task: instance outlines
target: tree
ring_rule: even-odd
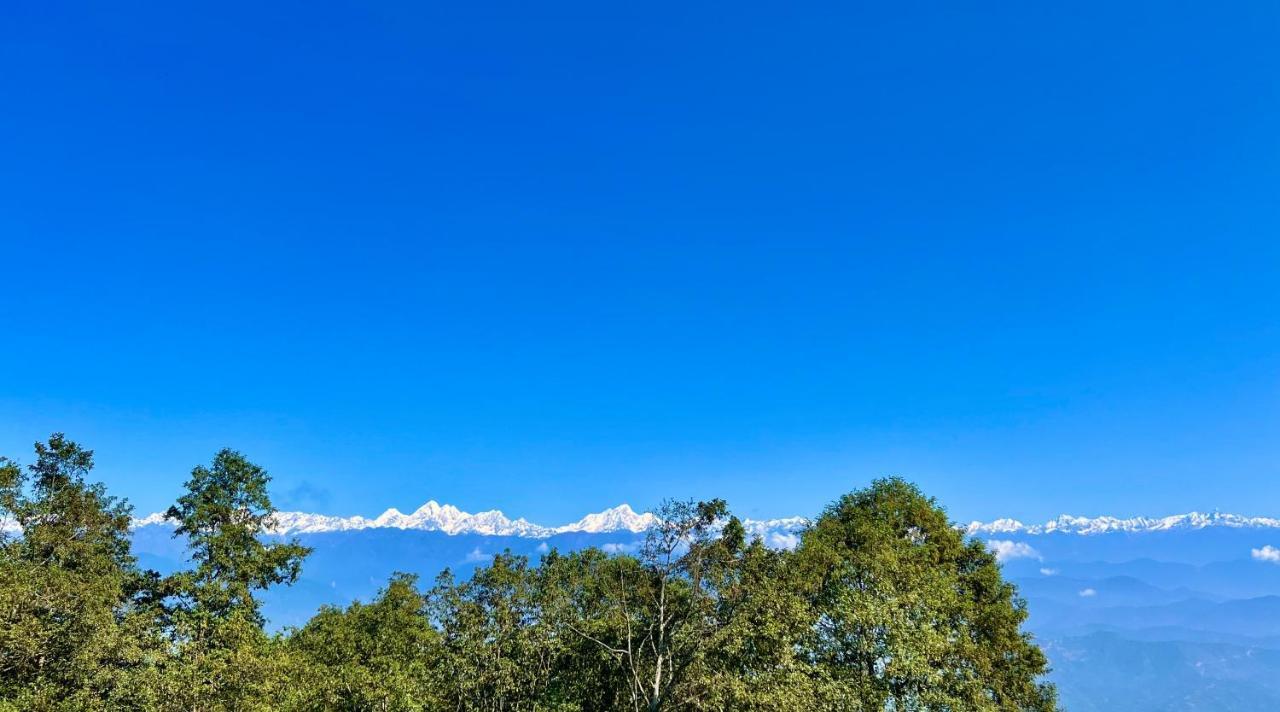
[[[305,626],[288,637],[287,647],[296,657],[291,676],[294,682],[297,700],[287,706],[297,709],[360,710],[420,710],[439,709],[443,704],[437,692],[443,683],[438,672],[443,662],[440,635],[431,625],[426,614],[427,598],[416,589],[417,576],[397,573],[372,603],[354,602],[346,610],[325,606]]]
[[[166,676],[168,705],[186,709],[239,709],[269,695],[280,661],[272,655],[272,642],[263,631],[264,623],[256,593],[276,584],[293,584],[309,550],[295,542],[265,541],[274,511],[266,489],[270,479],[264,470],[233,450],[225,449],[216,454],[211,465],[194,467],[184,493],[166,515],[177,523],[175,536],[186,536],[195,569],[174,574],[166,582],[169,605],[170,634],[178,654]]]
[[[210,467],[197,466],[186,484],[187,491],[165,515],[178,524],[174,535],[187,537],[196,570],[175,576],[176,590],[189,600],[192,608],[215,620],[240,616],[262,624],[260,605],[254,593],[275,584],[291,584],[297,579],[304,559],[311,551],[295,542],[263,542],[275,511],[267,492],[269,478],[264,469],[250,462],[238,452],[225,449],[216,454]]]
[[[1039,681],[1048,668],[1045,656],[1021,627],[1026,618],[1026,607],[1011,585],[1003,581],[996,560],[980,541],[969,540],[948,522],[944,511],[915,487],[899,479],[886,479],[839,499],[803,534],[796,562],[817,620],[809,653],[854,709],[1046,711],[1056,709],[1053,686]]]
[[[450,708],[462,710],[556,710],[579,709],[563,697],[557,674],[561,648],[560,633],[548,618],[542,574],[530,566],[527,558],[505,552],[494,557],[490,565],[478,568],[467,582],[457,583],[449,571],[442,572],[430,594],[430,616],[441,631],[444,655],[441,673],[448,682],[443,692]]]
[[[579,638],[577,665],[593,670],[596,679],[609,680],[608,673],[599,669],[600,655],[613,663],[612,684],[623,691],[614,704],[631,710],[698,709],[707,696],[707,655],[716,647],[726,624],[721,596],[734,575],[744,547],[745,533],[739,520],[729,516],[724,500],[704,502],[668,501],[659,508],[659,524],[649,531],[639,557],[623,556],[609,558],[590,553],[575,554],[555,563],[562,589],[556,616],[561,625]]]
[[[154,611],[144,594],[149,578],[139,571],[131,554],[128,533],[131,510],[127,503],[107,495],[102,485],[85,481],[93,466],[93,453],[56,432],[46,443],[35,443],[36,459],[25,474],[16,463],[0,457],[0,518],[6,519],[20,531],[0,537],[0,697],[23,709],[101,709],[143,705],[146,691],[135,683],[135,673],[158,655]]]
[[[827,678],[803,648],[811,638],[817,618],[801,591],[793,563],[794,555],[786,549],[770,549],[758,537],[730,561],[731,565],[719,567],[716,587],[715,626],[708,639],[704,665],[688,684],[692,709],[776,712],[844,708]]]

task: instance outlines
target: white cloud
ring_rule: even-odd
[[[1082,590],[1077,594],[1081,597],[1094,597],[1097,595],[1097,591],[1092,588],[1086,588]]]
[[[617,554],[633,552],[638,549],[639,543],[631,544],[614,543],[606,543],[600,547],[602,551],[608,554]]]
[[[1027,558],[1041,559],[1039,552],[1029,545],[1023,542],[1017,542],[1005,540],[993,540],[987,542],[989,548],[995,554],[997,561],[1003,562],[1014,559]]]
[[[1259,549],[1252,549],[1251,552],[1253,558],[1257,560],[1262,561],[1280,564],[1280,548],[1270,545],[1266,545]]]
[[[487,562],[493,559],[493,554],[483,553],[477,546],[466,556],[465,561],[471,563]]]
[[[536,551],[544,554],[549,552],[550,548],[546,542],[542,542],[536,547]]]
[[[1041,568],[1039,571],[1042,575],[1047,576],[1054,576],[1059,572],[1055,569],[1051,568]]]

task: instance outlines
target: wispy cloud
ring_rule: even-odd
[[[331,499],[331,494],[329,490],[308,481],[303,481],[297,485],[287,490],[273,494],[275,504],[283,510],[292,511],[326,509]]]
[[[1270,545],[1266,545],[1259,549],[1257,548],[1251,550],[1252,558],[1261,561],[1280,564],[1280,548]]]
[[[993,540],[987,542],[988,546],[998,561],[1002,562],[1015,559],[1024,558],[1041,559],[1039,552],[1029,545],[1023,542],[1017,542],[1005,540]]]
[[[1079,591],[1078,596],[1088,598],[1097,596],[1097,591],[1092,588],[1086,588]]]
[[[466,556],[465,561],[469,563],[478,563],[487,562],[493,559],[494,555],[489,553],[482,552],[477,546]]]

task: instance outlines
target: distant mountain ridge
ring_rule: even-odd
[[[373,519],[358,515],[347,517],[299,512],[278,512],[270,531],[274,534],[310,534],[371,529],[393,529],[442,532],[450,535],[469,534],[543,539],[562,534],[575,533],[594,534],[621,532],[642,533],[658,523],[658,516],[648,512],[638,513],[626,503],[600,512],[589,514],[572,523],[556,526],[542,526],[522,518],[512,519],[497,509],[472,514],[432,499],[409,515],[392,507]],[[1243,516],[1235,514],[1191,512],[1157,518],[1142,517],[1122,518],[1108,516],[1084,517],[1065,515],[1041,524],[1026,524],[1016,519],[1004,518],[986,522],[974,521],[958,527],[971,535],[1041,535],[1058,533],[1082,535],[1094,535],[1121,532],[1134,533],[1201,529],[1213,527],[1268,529],[1280,529],[1280,518]],[[749,534],[764,536],[781,532],[797,532],[810,522],[802,516],[765,520],[745,520],[744,525]],[[133,520],[134,528],[170,524],[162,512]]]

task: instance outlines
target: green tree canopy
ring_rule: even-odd
[[[130,551],[129,528],[131,510],[127,503],[107,495],[102,485],[86,481],[93,466],[93,453],[56,432],[47,442],[35,444],[36,460],[24,471],[17,463],[0,457],[0,516],[20,530],[0,537],[0,697],[21,709],[105,709],[143,703],[129,678],[158,655],[153,613],[144,590],[155,579],[140,572]]]
[[[176,655],[168,661],[164,699],[170,709],[207,710],[267,708],[287,682],[279,678],[287,667],[263,629],[264,622],[256,593],[274,584],[293,584],[310,549],[293,542],[267,540],[274,510],[267,491],[269,480],[266,471],[235,451],[225,449],[216,454],[211,465],[194,468],[184,493],[166,515],[177,523],[175,536],[186,537],[194,569],[173,574],[164,584],[164,593],[170,602],[167,631]]]
[[[210,466],[196,466],[186,484],[186,492],[167,512],[167,517],[178,523],[174,536],[186,536],[196,569],[174,577],[176,592],[188,600],[192,609],[198,609],[205,615],[223,619],[239,615],[261,623],[260,603],[253,593],[275,584],[291,584],[296,580],[309,549],[294,542],[271,542],[263,540],[275,512],[267,491],[269,479],[264,469],[250,462],[240,453],[225,448],[216,454]]]
[[[824,673],[865,710],[1053,710],[1054,688],[1038,681],[1048,668],[1043,654],[1021,627],[1026,618],[1025,604],[1002,578],[996,559],[979,540],[969,540],[949,522],[942,508],[912,485],[900,479],[886,479],[845,496],[829,507],[805,534],[795,555],[803,586],[817,615],[811,654]]]
[[[359,711],[366,710],[440,710],[445,704],[437,690],[450,685],[442,678],[442,638],[427,616],[427,597],[416,589],[417,576],[397,573],[372,603],[352,603],[348,608],[324,607],[305,625],[287,638],[287,648],[296,658],[293,675],[300,684],[292,686],[293,705],[297,708]]]

